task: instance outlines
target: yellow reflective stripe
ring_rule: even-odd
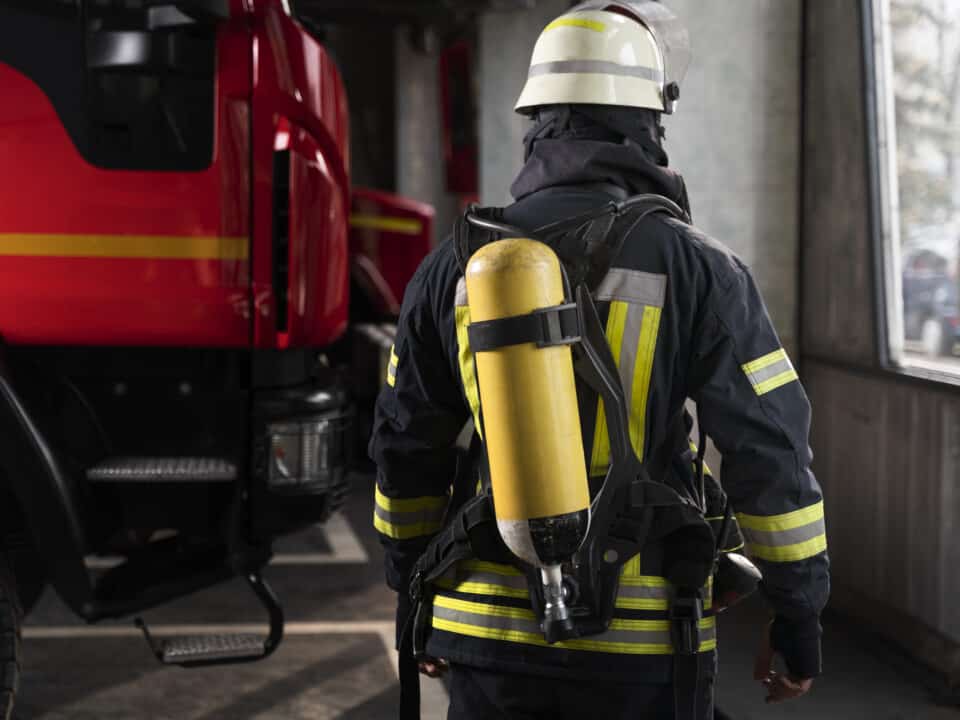
[[[374,526],[380,533],[393,539],[402,540],[428,535],[437,532],[442,526],[442,521],[423,521],[414,523],[399,525],[394,524],[375,515],[374,518]]]
[[[773,532],[795,529],[824,518],[824,508],[822,500],[812,505],[787,513],[769,516],[750,515],[743,513],[737,513],[736,517],[742,529],[746,529]]]
[[[621,582],[623,583],[627,579],[640,578],[640,567],[641,557],[639,553],[628,560],[624,565],[621,571]]]
[[[394,387],[396,380],[396,374],[398,367],[399,359],[395,352],[395,345],[391,345],[390,358],[387,370],[387,375],[386,380],[389,386]]]
[[[458,592],[480,595],[486,595],[500,597],[525,598],[529,598],[529,591],[526,589],[515,588],[503,585],[470,581],[458,581],[450,579],[437,580],[437,585],[445,589]]]
[[[470,323],[470,311],[468,306],[456,306],[455,311],[455,317],[458,346],[458,362],[465,394],[473,416],[477,433],[482,439],[482,434],[480,418],[480,401],[474,357],[470,348],[469,337],[467,329]]]
[[[387,512],[402,513],[440,510],[446,507],[448,496],[426,496],[411,498],[391,498],[383,494],[378,485],[375,490],[375,501],[377,505]]]
[[[669,582],[664,577],[640,575],[641,576],[623,576],[620,580],[620,585],[631,586],[656,587],[664,588],[669,586]]]
[[[606,30],[606,25],[598,21],[586,19],[568,18],[560,18],[547,25],[543,32],[545,32],[562,27],[572,27],[586,29],[598,32],[602,32]]]
[[[356,228],[373,229],[408,235],[420,235],[424,229],[421,221],[411,218],[393,217],[365,214],[352,214],[350,218],[350,226]]]
[[[742,365],[742,368],[748,375],[788,358],[784,349],[781,348],[750,362]]]
[[[248,260],[250,239],[245,236],[194,236],[59,234],[21,233],[0,233],[0,256],[129,259],[208,260]]]
[[[751,556],[773,562],[793,562],[812,557],[826,550],[827,546],[826,534],[822,534],[809,540],[793,544],[781,546],[769,546],[750,543],[748,549]]]
[[[690,449],[692,450],[695,456],[698,454],[698,447],[692,440],[688,440]],[[712,476],[712,472],[705,460],[703,466],[705,475]],[[720,518],[705,518],[706,520],[717,519],[722,519],[722,515]],[[696,471],[696,462],[694,460],[693,466]]]
[[[475,572],[483,572],[512,577],[520,577],[524,575],[516,568],[508,565],[486,561],[476,560],[468,560],[460,562],[460,567],[468,571]]]
[[[649,306],[644,308],[642,326],[635,363],[630,410],[630,437],[638,457],[642,460],[644,456],[646,414],[649,388],[661,314],[661,308]]]
[[[597,409],[594,437],[592,448],[590,474],[597,475],[605,473],[609,464],[610,447],[603,400],[599,398]],[[623,301],[611,301],[606,330],[606,339],[619,368],[621,349],[628,308],[628,303]]]
[[[757,395],[763,395],[782,386],[799,379],[798,375],[795,370],[791,368],[769,379],[754,386]]]
[[[615,607],[623,609],[642,610],[668,610],[668,600],[664,598],[634,598],[617,596],[615,603]]]

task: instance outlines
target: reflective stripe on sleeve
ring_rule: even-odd
[[[449,597],[440,593],[435,597],[432,624],[435,629],[481,638],[541,646],[547,646],[534,613],[527,609],[475,602]],[[623,654],[673,654],[673,647],[670,636],[669,620],[642,620],[615,618],[607,631],[598,635],[554,644],[557,648]],[[700,620],[700,653],[716,648],[715,618],[711,616]]]
[[[448,500],[447,496],[428,496],[398,499],[390,498],[383,494],[378,486],[375,493],[374,527],[382,534],[394,539],[403,540],[436,533],[441,527]]]
[[[761,396],[791,382],[798,380],[798,376],[785,350],[781,348],[757,359],[742,365],[743,370],[758,396]]]
[[[823,503],[820,501],[813,505],[788,513],[771,516],[760,516],[737,513],[737,518],[744,536],[748,553],[754,557],[773,562],[788,562],[801,560],[818,554],[827,549]]]

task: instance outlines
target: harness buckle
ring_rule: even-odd
[[[410,599],[416,603],[417,603],[423,598],[424,580],[424,573],[422,569],[417,568],[410,580],[408,591]]]
[[[682,655],[692,655],[698,653],[700,642],[700,632],[699,623],[703,615],[701,599],[697,593],[678,593],[671,602],[669,611],[671,639],[676,653]]]

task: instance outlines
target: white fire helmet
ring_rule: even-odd
[[[539,106],[558,104],[598,104],[645,108],[672,114],[679,96],[679,87],[690,61],[689,37],[685,28],[670,10],[655,0],[620,1],[589,0],[578,5],[546,26],[540,35],[533,50],[527,82],[515,106],[516,112],[525,113]]]

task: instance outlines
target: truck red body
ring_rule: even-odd
[[[197,650],[196,638],[152,645],[162,661],[189,665],[255,659],[272,653],[283,631],[279,605],[259,575],[275,537],[324,520],[342,501],[354,438],[348,428],[368,398],[351,393],[358,368],[372,368],[364,383],[374,387],[402,289],[430,245],[432,209],[385,193],[350,189],[347,100],[339,73],[325,47],[290,16],[282,0],[38,0],[4,3],[0,11],[0,370],[0,562],[14,571],[0,590],[28,608],[47,582],[78,615],[90,621],[133,613],[238,574],[246,577],[271,614],[271,633],[259,645]],[[90,572],[85,557],[118,554],[124,562],[104,574]]]

